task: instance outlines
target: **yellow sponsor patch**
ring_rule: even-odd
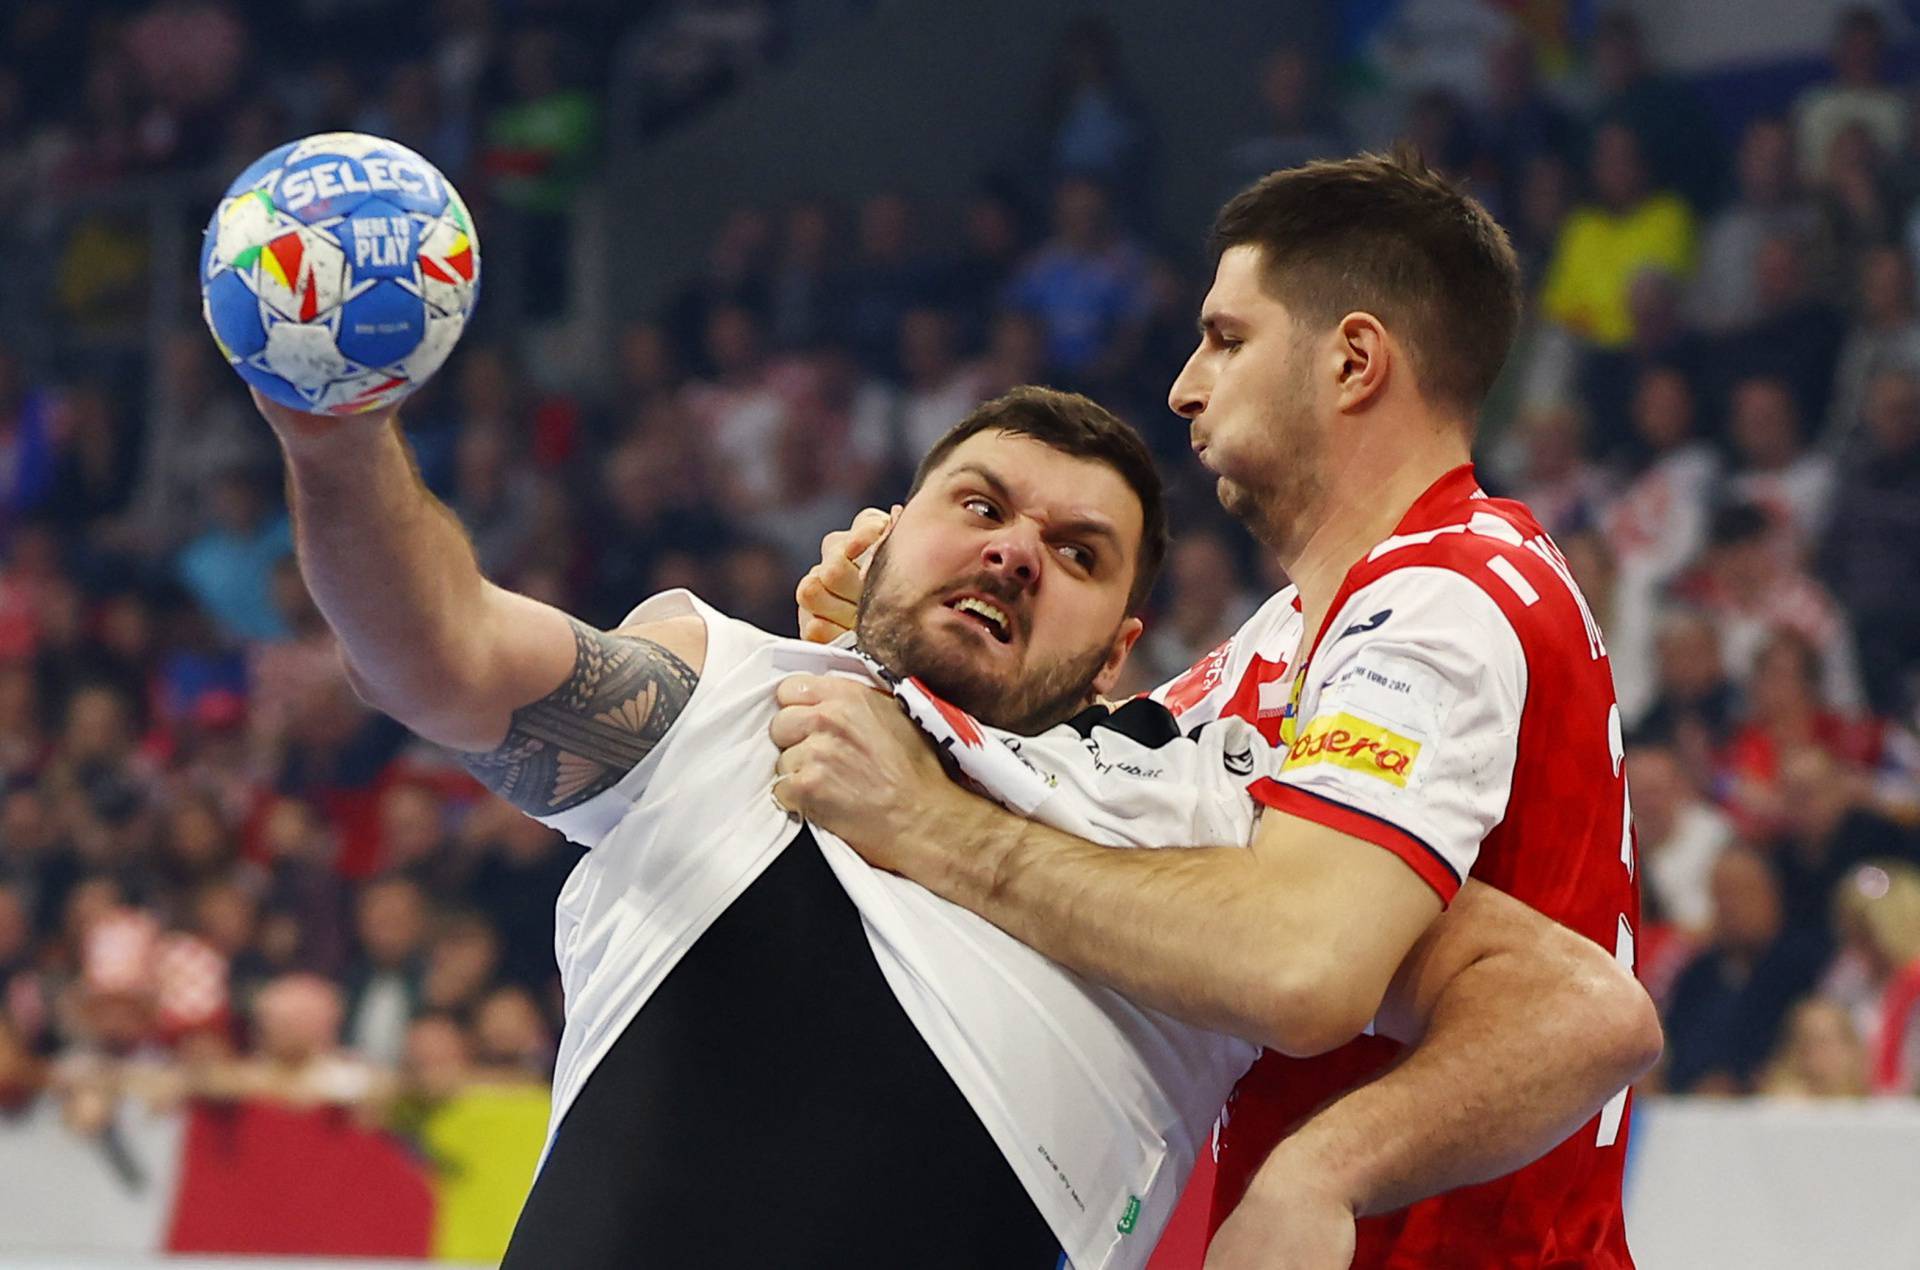
[[[1342,712],[1314,717],[1292,742],[1285,767],[1297,768],[1320,763],[1333,764],[1404,788],[1410,768],[1420,752],[1422,743],[1350,714]]]

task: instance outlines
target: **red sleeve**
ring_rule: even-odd
[[[1435,890],[1444,905],[1449,904],[1463,882],[1439,852],[1419,838],[1381,818],[1353,808],[1306,789],[1263,777],[1248,788],[1253,798],[1261,804],[1319,824],[1386,849],[1402,859],[1424,881]]]

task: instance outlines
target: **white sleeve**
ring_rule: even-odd
[[[1439,567],[1409,566],[1394,571],[1356,592],[1335,616],[1308,670],[1290,746],[1278,779],[1255,786],[1255,796],[1269,806],[1372,842],[1399,855],[1448,902],[1471,870],[1483,838],[1505,816],[1529,679],[1520,638],[1492,597],[1460,573]]]

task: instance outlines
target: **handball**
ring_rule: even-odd
[[[206,230],[200,267],[203,315],[224,358],[246,382],[283,406],[310,413],[342,415],[372,411],[396,403],[443,364],[472,313],[479,285],[479,251],[471,216],[455,189],[432,164],[405,146],[365,134],[337,132],[316,135],[273,149],[238,176],[221,199]]]

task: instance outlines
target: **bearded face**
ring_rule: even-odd
[[[917,677],[939,695],[991,725],[1024,734],[1044,730],[1111,688],[1141,624],[1126,613],[1139,545],[1141,516],[1138,498],[1113,469],[1097,461],[1070,456],[1025,436],[985,432],[967,439],[911,499],[870,567],[856,626],[862,647],[893,672]]]

